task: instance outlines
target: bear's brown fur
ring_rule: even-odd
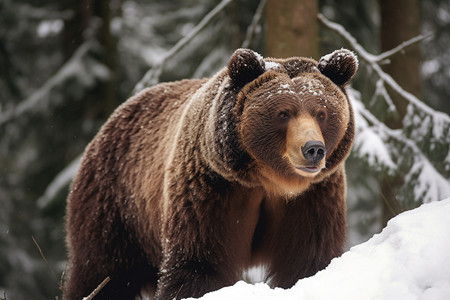
[[[161,84],[143,91],[130,99],[116,110],[87,148],[69,196],[67,226],[70,270],[64,292],[65,300],[78,300],[87,295],[108,275],[111,280],[94,299],[133,299],[144,288],[156,291],[156,299],[196,297],[236,282],[244,270],[252,265],[263,264],[267,270],[267,279],[272,286],[291,287],[298,279],[315,274],[343,252],[346,222],[344,161],[350,150],[354,137],[354,119],[352,109],[344,88],[356,72],[357,58],[348,50],[338,50],[316,62],[307,58],[265,59],[249,49],[237,49],[227,66],[210,79],[181,81]]]

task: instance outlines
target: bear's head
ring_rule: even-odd
[[[317,62],[311,59],[302,58],[278,59],[263,59],[259,54],[247,49],[237,49],[228,63],[228,74],[234,87],[239,90],[234,109],[237,122],[237,131],[240,138],[242,147],[252,158],[266,190],[284,194],[296,194],[304,190],[312,182],[317,182],[336,171],[348,155],[354,139],[354,120],[352,108],[344,88],[356,72],[358,65],[357,57],[350,50],[341,49],[323,57]]]

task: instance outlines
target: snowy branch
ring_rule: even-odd
[[[413,154],[421,156],[423,159],[428,160],[422,153],[415,143],[408,139],[403,136],[400,131],[394,130],[390,128],[380,121],[368,110],[363,106],[359,106],[358,111],[364,118],[378,128],[385,134],[389,137],[394,139],[409,147],[412,150]]]
[[[379,78],[376,85],[375,97],[380,94],[387,102],[390,110],[395,110],[394,105],[388,94],[385,85],[389,87],[409,102],[408,112],[416,114],[404,119],[404,128],[400,130],[391,129],[378,119],[365,108],[363,104],[355,107],[355,112],[374,126],[359,125],[360,136],[369,137],[366,141],[359,139],[358,155],[367,156],[370,164],[374,164],[378,167],[382,166],[390,171],[403,174],[405,182],[403,190],[413,190],[414,200],[425,202],[435,201],[450,196],[450,185],[446,176],[440,173],[435,166],[439,164],[434,156],[432,148],[443,147],[449,138],[448,133],[450,126],[450,117],[446,114],[435,110],[428,106],[416,97],[402,88],[392,77],[382,70],[380,63],[384,60],[407,47],[428,37],[430,35],[422,35],[409,40],[390,50],[378,55],[374,55],[366,51],[344,27],[327,19],[319,13],[318,18],[325,27],[337,33],[345,39],[358,55],[361,60],[365,61]],[[423,143],[422,138],[432,133],[432,137],[424,152],[419,145]],[[412,129],[407,126],[412,125],[413,134],[411,136],[406,132]],[[397,157],[397,163],[392,162],[391,156]],[[427,157],[426,153],[431,153]]]
[[[251,23],[247,30],[245,39],[242,44],[242,48],[248,48],[250,45],[257,27],[259,23],[267,0],[261,0],[256,10]]]
[[[381,132],[399,140],[401,140],[402,144],[413,150],[414,158],[415,162],[421,161],[410,166],[407,177],[412,178],[409,174],[417,174],[419,170],[418,165],[421,165],[421,169],[429,170],[427,176],[423,170],[418,176],[425,178],[426,183],[431,180],[429,174],[436,178],[435,182],[436,190],[442,190],[441,194],[446,195],[450,194],[450,185],[446,179],[436,169],[430,162],[433,158],[434,153],[427,157],[418,146],[423,138],[431,132],[433,137],[426,151],[432,153],[437,144],[441,144],[443,148],[449,140],[450,117],[445,113],[434,110],[416,97],[402,88],[392,77],[383,71],[379,64],[382,60],[414,43],[428,36],[420,36],[405,42],[391,50],[383,53],[377,56],[369,53],[360,45],[354,37],[339,24],[330,21],[319,13],[318,19],[328,28],[342,36],[351,46],[362,60],[366,61],[368,65],[375,73],[379,78],[377,85],[377,92],[382,94],[387,93],[384,86],[387,85],[409,102],[412,106],[407,110],[412,112],[417,109],[416,115],[421,117],[410,118],[413,116],[404,119],[403,123],[406,129],[408,123],[415,122],[412,127],[415,127],[412,139],[407,138],[404,131],[397,134],[382,123],[377,120],[373,115],[369,116],[367,112],[362,112],[365,117],[373,123],[376,121],[377,126]],[[390,111],[393,104],[389,97],[384,97],[388,104]],[[434,164],[438,164],[435,159]],[[419,119],[419,121],[412,121]]]
[[[418,184],[413,185],[414,194],[420,196],[424,203],[450,196],[450,185],[447,179],[438,172],[430,161],[419,148],[414,141],[405,136],[402,131],[390,129],[390,128],[380,121],[368,110],[361,104],[355,106],[355,112],[359,114],[375,127],[378,132],[379,130],[379,136],[384,143],[388,143],[389,139],[393,139],[411,151],[412,156],[414,163],[407,173],[405,178],[405,182],[412,182],[415,174],[418,174]]]
[[[402,51],[406,48],[425,39],[433,36],[432,32],[427,34],[425,35],[420,35],[403,42],[394,48],[390,50],[384,52],[377,56],[377,62],[381,62],[397,53]]]
[[[351,46],[362,60],[366,61],[379,77],[382,80],[410,103],[422,111],[426,113],[434,116],[438,119],[443,119],[445,122],[450,123],[450,119],[448,115],[435,111],[412,94],[403,89],[393,78],[382,70],[379,64],[380,61],[405,48],[415,42],[422,40],[429,36],[420,36],[405,42],[391,50],[390,50],[379,55],[373,55],[366,51],[348,31],[342,26],[329,20],[321,14],[318,14],[318,18],[324,26],[342,36]]]
[[[146,86],[156,85],[158,82],[166,61],[177,53],[193,39],[208,23],[230,3],[233,1],[231,0],[223,0],[212,10],[184,37],[175,44],[159,62],[154,67],[150,69],[136,85],[134,89],[133,94],[141,90]]]
[[[91,86],[94,82],[96,78],[105,79],[109,76],[109,72],[108,68],[99,62],[89,57],[89,53],[99,49],[99,45],[94,42],[90,41],[84,43],[77,49],[72,57],[43,85],[15,107],[9,110],[0,113],[0,125],[29,112],[45,111],[51,105],[58,101],[58,99],[50,96],[51,92],[56,88],[73,79],[74,78],[78,78],[83,86]]]
[[[379,79],[376,83],[376,88],[373,98],[372,96],[371,104],[375,104],[374,103],[378,98],[378,96],[381,96],[386,102],[388,106],[388,111],[391,112],[395,112],[396,110],[396,108],[388,92],[385,87],[384,82],[383,80]]]

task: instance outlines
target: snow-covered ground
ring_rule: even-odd
[[[441,201],[425,204],[419,208],[404,213],[391,220],[383,231],[364,243],[354,247],[340,257],[333,260],[327,268],[312,277],[301,280],[292,288],[287,290],[277,288],[272,290],[265,284],[260,283],[255,285],[239,282],[232,286],[205,295],[202,300],[241,299],[294,299],[298,300],[305,299],[417,299],[441,300],[450,299],[450,198]]]

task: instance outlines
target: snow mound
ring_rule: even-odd
[[[254,285],[248,284],[241,281],[232,286],[207,294],[201,298],[205,300],[238,299],[354,299],[428,299],[433,300],[450,299],[450,198],[441,201],[425,204],[418,208],[401,214],[390,221],[384,230],[366,242],[352,248],[340,257],[333,260],[326,269],[309,278],[300,280],[293,288],[286,290],[278,288],[273,289],[262,283]]]

